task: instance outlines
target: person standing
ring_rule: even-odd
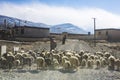
[[[50,51],[54,50],[57,46],[57,45],[56,41],[52,38],[50,38]]]
[[[64,45],[66,40],[66,35],[64,35],[62,41],[63,46]]]

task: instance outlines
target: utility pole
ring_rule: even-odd
[[[96,47],[96,30],[95,32],[96,28],[96,18],[93,18],[94,22],[94,47]]]

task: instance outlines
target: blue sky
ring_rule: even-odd
[[[0,0],[0,5],[1,9],[0,11],[0,15],[5,15],[13,17],[17,17],[18,18],[32,21],[37,22],[41,22],[52,25],[64,23],[71,23],[75,25],[79,26],[86,30],[91,31],[93,30],[93,22],[92,18],[94,17],[98,18],[96,19],[97,23],[97,28],[120,28],[120,4],[120,0]]]
[[[77,8],[82,7],[92,7],[101,8],[112,12],[118,14],[120,14],[120,7],[119,9],[120,5],[120,0],[0,0],[0,2],[7,2],[19,4],[22,4],[34,2],[38,2],[53,6],[65,6]]]

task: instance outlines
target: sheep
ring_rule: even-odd
[[[14,61],[14,67],[18,69],[18,68],[20,65],[20,59],[19,61],[18,59]]]
[[[24,58],[21,53],[17,53],[15,56],[15,60],[19,60],[20,61],[20,65],[23,69],[24,62]]]
[[[88,60],[87,62],[87,66],[88,68],[92,68],[93,66],[92,60]]]
[[[33,57],[34,57],[35,60],[37,56],[36,53],[31,50],[30,50],[26,53],[29,54]]]
[[[23,61],[24,63],[22,64],[27,65],[29,66],[29,70],[31,66],[33,61],[34,60],[32,56],[28,57],[23,57]]]
[[[96,55],[100,55],[98,56],[103,57],[105,55],[101,52],[96,52]]]
[[[63,56],[62,59],[61,66],[62,64],[62,67],[65,62],[65,60],[69,60],[70,59],[66,56]]]
[[[51,66],[52,62],[52,59],[50,58],[45,58],[45,64],[46,62],[45,66],[47,67]]]
[[[66,59],[63,65],[63,69],[68,70],[71,68],[71,62],[67,60]]]
[[[57,60],[60,64],[60,55],[58,54],[52,53],[52,57],[56,59],[57,59]]]
[[[14,63],[15,57],[14,55],[8,55],[6,59],[8,64],[8,68],[11,69],[12,68]]]
[[[104,56],[108,58],[112,55],[108,52],[105,52]]]
[[[40,57],[46,58],[45,57],[46,52],[44,51],[43,50],[40,54],[39,53]]]
[[[13,55],[13,53],[12,52],[8,52],[7,55],[8,56],[9,55]]]
[[[54,58],[53,61],[53,68],[55,68],[55,69],[59,67],[59,63],[58,60]]]
[[[96,60],[100,58],[96,55],[94,55],[94,60]]]
[[[46,52],[45,57],[46,58],[50,58],[51,56],[50,52]]]
[[[79,60],[79,64],[81,64],[82,60],[82,58],[79,54],[75,54],[75,55],[78,59]]]
[[[101,66],[101,62],[98,58],[96,61],[96,69],[99,69]]]
[[[89,58],[90,59],[94,60],[95,58],[95,56],[94,55],[90,55]]]
[[[2,57],[0,59],[0,66],[2,69],[6,69],[7,67],[7,62],[6,58]]]
[[[114,56],[111,55],[108,59],[109,63],[108,67],[110,70],[114,70],[115,66],[115,60],[116,60]]]
[[[30,55],[26,53],[22,53],[22,57],[28,57]]]
[[[72,55],[69,59],[71,63],[71,67],[74,68],[76,68],[76,70],[79,65],[79,61],[77,57],[73,56]]]
[[[105,67],[107,64],[107,63],[106,59],[102,57],[101,60],[101,67]]]
[[[88,54],[86,52],[83,56],[83,59],[87,60],[88,58]]]
[[[45,66],[45,59],[42,57],[37,57],[36,59],[37,69],[44,68]]]
[[[81,50],[80,53],[77,53],[81,56],[83,56],[84,52],[84,50]]]
[[[120,59],[116,59],[115,62],[116,70],[119,71],[120,69]]]
[[[81,65],[82,67],[86,67],[86,61],[87,63],[86,59],[82,59]]]
[[[73,55],[73,52],[72,54],[69,50],[65,55],[66,56],[69,58]]]

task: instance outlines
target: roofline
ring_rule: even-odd
[[[16,28],[24,27],[29,28],[33,28],[44,29],[51,29],[46,27],[41,27],[29,26],[16,26]]]
[[[119,30],[120,32],[120,29],[112,28],[108,28],[104,29],[97,29],[94,31],[106,30]]]

